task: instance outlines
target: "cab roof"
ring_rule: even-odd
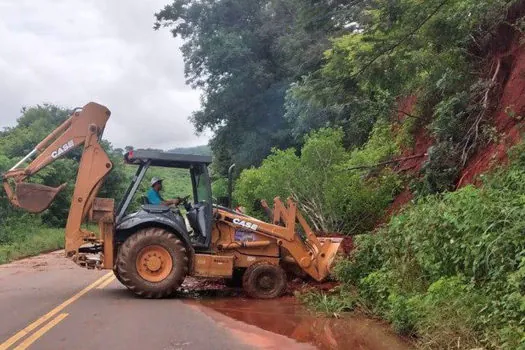
[[[155,166],[175,168],[189,168],[193,165],[209,165],[212,161],[212,156],[207,156],[186,154],[182,154],[167,152],[152,150],[142,150],[134,150],[126,153],[124,157],[127,164],[131,164],[138,165],[143,164],[149,161],[150,166]]]

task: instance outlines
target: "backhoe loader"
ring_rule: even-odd
[[[224,206],[213,204],[208,166],[212,161],[211,157],[144,150],[129,151],[123,158],[127,164],[136,166],[136,172],[119,205],[115,208],[114,199],[96,197],[104,181],[114,166],[99,142],[111,112],[104,106],[91,102],[73,112],[67,120],[43,140],[26,156],[2,176],[4,188],[11,203],[32,213],[39,213],[48,208],[58,193],[66,184],[55,188],[27,181],[41,169],[79,147],[83,148],[65,231],[65,255],[79,265],[90,268],[112,269],[120,282],[137,295],[147,298],[160,298],[170,296],[179,288],[186,276],[231,278],[242,275],[242,286],[252,298],[273,298],[282,294],[286,288],[286,275],[282,267],[287,261],[319,282],[329,275],[331,266],[341,241],[337,239],[316,237],[292,200],[285,203],[275,197],[273,209],[263,202],[270,216],[270,223],[250,217]],[[186,218],[179,207],[172,207],[143,203],[138,211],[130,212],[137,191],[149,167],[185,168],[190,174],[193,192],[193,203],[186,197],[182,203]],[[81,225],[88,221],[98,223],[98,232],[89,231]]]

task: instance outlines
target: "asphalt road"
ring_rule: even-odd
[[[79,267],[63,257],[61,253],[56,252],[0,266],[0,350],[12,349],[137,349],[275,349],[284,347],[301,349],[312,348],[306,344],[300,344],[288,338],[230,319],[211,310],[207,310],[180,299],[148,300],[136,298],[115,280],[111,272],[88,270]]]
[[[343,349],[362,350],[406,350],[412,347],[404,340],[399,338],[383,323],[353,315],[339,319],[322,317],[311,313],[292,296],[269,300],[257,300],[246,298],[240,290],[228,289],[219,281],[199,280],[190,277],[186,279],[178,296],[170,299],[150,300],[137,298],[117,281],[110,271],[85,270],[63,257],[62,252],[56,252],[0,266],[0,350],[21,349],[139,349],[260,349],[269,350],[273,349],[302,350],[306,349],[335,350]]]

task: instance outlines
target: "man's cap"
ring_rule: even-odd
[[[157,177],[153,177],[151,180],[151,186],[155,185],[156,183],[161,182],[164,180],[162,179]]]

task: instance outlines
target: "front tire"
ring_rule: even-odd
[[[127,239],[121,247],[118,254],[116,270],[122,283],[129,289],[137,295],[146,298],[162,298],[172,295],[181,285],[188,272],[188,262],[187,251],[183,244],[172,232],[159,228],[147,228],[138,231]]]
[[[247,268],[243,276],[243,288],[248,295],[253,298],[264,299],[269,299],[279,297],[286,291],[287,285],[287,277],[285,272],[279,265],[273,265],[263,261],[252,264],[249,268]]]

